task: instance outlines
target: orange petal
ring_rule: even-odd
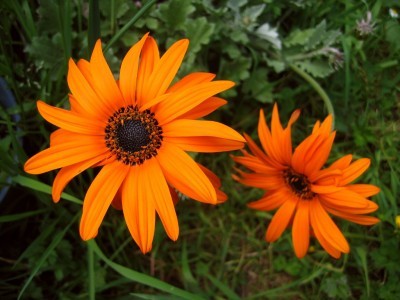
[[[297,206],[298,200],[293,197],[289,197],[282,205],[275,214],[271,222],[268,227],[266,234],[266,240],[269,242],[273,242],[277,240],[282,234],[288,225]]]
[[[144,165],[140,165],[131,168],[124,182],[122,190],[122,204],[124,217],[128,228],[133,238],[144,254],[148,252],[151,251],[155,228],[155,200],[152,193],[149,189],[147,179],[149,175],[148,170]]]
[[[251,152],[262,161],[266,163],[267,165],[275,168],[278,170],[282,170],[287,168],[287,167],[280,164],[276,161],[272,159],[263,152],[251,138],[250,136],[245,133],[244,132],[244,137]]]
[[[305,200],[299,201],[296,213],[294,217],[292,231],[292,237],[294,249],[295,253],[298,258],[301,258],[305,256],[308,250],[309,246],[310,223],[309,219],[309,215],[310,201]]]
[[[324,208],[330,213],[334,215],[349,221],[355,223],[362,225],[374,225],[380,222],[378,218],[370,216],[359,215],[349,214],[351,213],[346,213],[335,210],[328,207]]]
[[[149,80],[154,68],[158,63],[160,59],[158,47],[156,41],[149,35],[146,40],[142,49],[141,57],[139,66],[137,82],[136,99],[138,105],[140,106],[151,100],[156,97],[149,95],[149,91],[151,90],[151,86],[148,85]]]
[[[352,155],[348,154],[350,155],[346,155],[337,160],[334,163],[333,162],[329,168],[330,170],[337,169],[342,170],[346,168],[350,165],[352,159]]]
[[[182,62],[184,56],[188,47],[189,43],[188,39],[183,39],[174,43],[154,66],[153,70],[148,80],[143,83],[144,87],[145,97],[142,101],[149,101],[154,98],[165,93],[165,92],[171,83],[177,72]]]
[[[93,83],[95,86],[95,90],[100,97],[104,100],[102,105],[106,105],[110,110],[116,111],[125,104],[121,93],[114,77],[106,61],[102,51],[100,38],[96,43],[90,60],[91,74],[92,72]]]
[[[94,139],[90,139],[88,140],[82,140],[56,145],[53,147],[48,148],[40,152],[32,157],[25,163],[24,168],[25,172],[32,174],[39,174],[81,162],[106,153],[108,150],[105,145],[103,138],[93,143]]]
[[[109,109],[105,104],[104,106],[104,101],[98,96],[81,72],[72,59],[69,59],[69,68],[67,77],[68,85],[74,97],[82,108],[93,116],[93,115],[98,116],[101,118],[108,118],[114,111]]]
[[[204,137],[201,136],[197,137],[164,137],[164,143],[171,143],[177,146],[186,151],[195,152],[205,152],[212,153],[217,152],[230,151],[240,149],[244,147],[244,143],[242,142],[234,141],[221,138],[209,137]]]
[[[111,203],[114,209],[122,211],[122,186],[124,185],[121,185],[121,186],[117,192],[114,198]]]
[[[332,193],[339,192],[345,189],[344,187],[340,187],[332,185],[317,185],[311,184],[311,189],[314,193],[321,194],[328,194]]]
[[[88,190],[84,200],[82,217],[80,224],[80,235],[83,240],[88,240],[95,237],[98,231],[100,225],[110,205],[128,172],[129,168],[117,161],[116,162],[104,166],[94,180]]]
[[[260,173],[272,175],[276,175],[281,172],[280,171],[263,163],[258,157],[252,156],[253,157],[247,156],[232,156],[232,159],[236,162],[257,173]]]
[[[322,167],[326,162],[330,154],[334,139],[335,139],[335,132],[331,133],[329,137],[325,139],[323,143],[313,152],[310,158],[307,162],[304,173],[308,175],[309,177],[313,177],[313,175],[318,173]]]
[[[274,148],[273,137],[272,139],[271,133],[266,123],[265,116],[264,117],[264,112],[261,108],[259,116],[258,129],[259,138],[262,146],[268,155],[272,158],[280,163],[281,163],[280,158],[280,154],[278,150]]]
[[[179,117],[185,113],[193,109],[200,104],[212,96],[228,89],[232,87],[234,83],[230,81],[216,81],[210,82],[202,83],[174,93],[171,93],[169,97],[163,101],[159,103],[155,112],[160,125],[166,124]]]
[[[370,197],[375,195],[379,193],[380,192],[380,188],[374,185],[368,184],[354,184],[346,186],[346,188],[354,192],[359,194],[363,197]]]
[[[340,180],[340,185],[345,185],[353,181],[357,178],[369,168],[370,164],[370,159],[366,158],[362,158],[357,160],[350,164],[347,168],[343,170],[343,176],[341,182]]]
[[[357,193],[356,193],[345,188],[341,190],[336,192],[323,194],[320,194],[320,198],[323,203],[327,203],[331,206],[345,207],[350,208],[366,208],[368,205],[368,200]]]
[[[124,99],[126,104],[135,104],[136,98],[137,82],[139,62],[139,57],[142,50],[144,44],[148,36],[148,33],[143,36],[139,42],[132,46],[125,56],[123,60],[121,65],[120,72],[119,85]]]
[[[215,189],[209,179],[189,155],[179,148],[171,144],[163,145],[156,158],[158,160],[166,178],[169,183],[181,192],[189,197],[202,202],[216,204],[217,198]]]
[[[313,228],[317,227],[317,229],[328,243],[338,250],[344,253],[347,253],[351,250],[345,238],[334,222],[332,220],[321,205],[319,200],[315,199],[311,201],[310,214],[312,220]]]
[[[167,92],[168,93],[176,92],[190,88],[201,83],[209,82],[213,80],[215,78],[215,74],[202,72],[194,72],[184,77],[168,89]]]
[[[101,156],[97,156],[85,161],[80,162],[63,168],[58,172],[54,180],[52,188],[52,195],[53,201],[57,203],[60,199],[61,194],[63,190],[70,180],[71,180],[76,176],[87,169],[91,167],[106,157],[105,155]]]
[[[312,218],[310,213],[310,219],[313,231],[317,239],[321,245],[325,250],[325,251],[333,257],[337,259],[339,259],[341,255],[341,252],[329,243],[324,237],[319,226],[315,223],[315,219]]]
[[[228,102],[227,101],[221,98],[217,97],[210,97],[192,109],[181,115],[180,116],[179,118],[184,119],[196,119],[204,117],[213,112],[220,107],[226,104]]]
[[[248,173],[240,172],[239,174],[241,178],[240,177],[240,182],[243,184],[250,186],[259,188],[267,190],[276,190],[281,188],[285,188],[286,184],[282,176],[280,175],[269,175],[257,173]]]
[[[213,121],[193,120],[179,119],[174,121],[163,126],[163,135],[166,137],[188,137],[205,136],[221,138],[241,142],[245,142],[244,138],[237,132],[231,128],[218,122]]]
[[[268,211],[273,210],[281,206],[287,199],[287,195],[288,194],[283,191],[279,190],[275,192],[268,192],[266,196],[256,201],[248,203],[248,207],[249,207],[253,209],[264,211]]]
[[[40,114],[49,122],[61,128],[74,132],[83,134],[96,135],[104,135],[105,125],[100,121],[96,120],[92,118],[82,117],[73,113],[70,111],[51,106],[47,104],[42,101],[38,101],[37,106]]]
[[[179,228],[178,221],[171,195],[166,181],[162,171],[156,159],[151,159],[144,164],[145,170],[142,176],[138,176],[143,180],[139,180],[139,185],[146,187],[146,196],[142,199],[151,199],[155,204],[155,208],[170,239],[176,241],[179,235]]]

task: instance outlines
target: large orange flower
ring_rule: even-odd
[[[248,205],[254,209],[268,211],[278,209],[267,229],[266,238],[268,242],[275,242],[292,221],[292,237],[295,254],[300,258],[304,257],[309,247],[310,228],[322,246],[332,257],[339,258],[344,253],[348,253],[350,248],[344,236],[332,220],[328,213],[355,223],[366,225],[373,225],[380,221],[377,218],[363,215],[378,210],[377,204],[365,198],[375,195],[379,192],[379,188],[373,185],[365,184],[350,184],[357,178],[369,167],[370,159],[363,158],[352,162],[352,155],[344,156],[327,168],[322,169],[329,155],[335,135],[332,131],[332,116],[328,116],[322,123],[316,123],[310,136],[300,143],[292,154],[291,126],[297,119],[300,114],[298,110],[293,113],[286,128],[283,128],[279,119],[278,109],[276,104],[273,109],[271,131],[267,125],[261,109],[258,127],[258,134],[264,151],[262,151],[248,135],[244,135],[252,154],[243,151],[244,155],[232,159],[254,172],[249,174],[238,170],[238,176],[234,175],[236,180],[246,185],[266,190],[264,197]]]
[[[194,119],[204,117],[227,102],[213,95],[228,89],[234,85],[232,81],[212,81],[215,75],[208,73],[192,73],[170,86],[181,64],[189,43],[186,39],[175,42],[161,58],[155,40],[147,34],[129,50],[122,62],[118,82],[114,79],[102,52],[100,40],[96,44],[89,62],[82,59],[76,64],[70,59],[67,81],[71,92],[70,99],[71,111],[53,107],[39,100],[37,104],[39,112],[46,120],[60,128],[51,135],[50,147],[30,158],[25,165],[25,171],[32,174],[38,174],[61,168],[54,181],[52,195],[55,202],[59,201],[63,189],[72,178],[88,168],[103,166],[85,195],[79,233],[84,240],[94,238],[110,204],[122,209],[126,222],[131,234],[143,253],[151,251],[155,222],[155,211],[160,218],[169,237],[174,241],[178,238],[179,226],[171,194],[173,188],[198,201],[215,204],[227,198],[219,189],[220,184],[218,179],[211,171],[196,163],[185,151],[208,152],[227,151],[242,148],[245,141],[242,136],[229,127],[217,122]]]

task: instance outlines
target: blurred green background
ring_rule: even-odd
[[[399,202],[400,57],[400,2],[396,0],[367,1],[267,0],[189,0],[149,1],[105,0],[98,1],[4,0],[0,3],[0,73],[1,77],[0,140],[0,299],[179,299],[396,299],[400,294],[400,224],[396,224]],[[209,71],[217,74],[217,78],[236,81],[236,87],[221,95],[230,103],[209,117],[256,137],[259,108],[264,108],[270,115],[273,101],[279,104],[282,119],[286,122],[294,109],[300,108],[303,114],[293,129],[293,141],[299,142],[310,133],[313,124],[331,112],[335,113],[336,140],[329,162],[345,154],[371,158],[371,167],[360,181],[378,185],[383,191],[372,199],[381,206],[377,213],[382,222],[372,227],[364,227],[335,219],[351,244],[351,252],[338,260],[330,258],[315,240],[311,241],[310,253],[300,261],[293,253],[289,229],[275,244],[265,243],[264,234],[273,213],[251,211],[245,204],[262,196],[262,191],[241,186],[232,181],[233,164],[228,154],[198,154],[196,159],[217,173],[229,198],[225,204],[214,207],[183,198],[176,207],[180,225],[180,236],[177,242],[170,241],[158,221],[152,252],[143,256],[130,236],[120,212],[110,209],[94,242],[82,242],[77,229],[81,210],[80,202],[97,170],[91,170],[79,176],[68,185],[64,199],[56,205],[49,194],[55,171],[34,177],[24,173],[22,167],[27,158],[48,146],[50,132],[55,129],[37,113],[36,102],[40,98],[53,105],[66,107],[68,90],[66,79],[68,58],[89,58],[93,42],[100,36],[111,68],[117,75],[122,58],[131,46],[147,31],[155,37],[162,52],[175,41],[186,37],[190,39],[190,47],[177,77],[196,71]]]

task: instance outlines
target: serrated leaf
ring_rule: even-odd
[[[318,24],[311,36],[309,37],[308,42],[306,48],[308,50],[314,49],[317,45],[321,43],[325,37],[324,37],[326,33],[326,22],[324,19],[322,22]]]
[[[59,31],[58,13],[59,11],[58,5],[56,1],[50,0],[41,0],[37,10],[38,16],[39,14],[38,28],[41,33],[54,33]]]
[[[262,103],[272,103],[272,90],[273,86],[268,81],[267,77],[268,73],[266,69],[262,69],[257,69],[251,73],[250,77],[243,84],[243,92],[249,95],[256,100]]]
[[[290,47],[296,45],[305,45],[307,44],[310,37],[314,32],[315,30],[314,28],[310,28],[312,29],[300,30],[298,29],[294,31],[284,40],[284,44],[286,47]]]
[[[332,73],[334,71],[327,62],[320,60],[315,60],[311,61],[309,60],[308,60],[300,62],[296,62],[296,66],[297,66],[304,71],[308,73],[314,77],[319,77],[321,78],[326,77]]]
[[[201,17],[189,22],[186,26],[186,32],[187,36],[190,40],[191,53],[195,53],[200,50],[202,45],[209,43],[211,35],[213,34],[215,26],[213,23],[209,23],[205,17]]]
[[[248,0],[229,0],[226,5],[233,10],[236,11],[241,7],[247,4],[248,2]]]
[[[276,28],[272,28],[268,23],[266,23],[262,25],[256,30],[256,34],[261,38],[271,43],[275,48],[280,49],[282,48],[282,44],[277,31]]]
[[[266,59],[268,66],[274,68],[275,72],[278,73],[279,73],[285,70],[286,68],[286,66],[284,62],[276,60]]]
[[[195,11],[195,7],[192,5],[190,0],[171,0],[160,5],[158,14],[161,20],[168,24],[169,28],[178,29],[185,29],[185,23],[188,17],[191,13]]]

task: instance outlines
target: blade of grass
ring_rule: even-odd
[[[371,297],[370,296],[370,285],[368,273],[367,256],[365,248],[357,247],[355,252],[357,255],[359,262],[359,264],[361,264],[363,270],[365,283],[367,295],[367,298]]]
[[[241,298],[231,289],[227,285],[216,278],[209,274],[204,274],[213,284],[216,287],[228,298],[226,299],[235,300],[240,300]]]
[[[142,7],[129,22],[124,25],[111,39],[104,48],[103,52],[105,52],[123,35],[135,22],[139,20],[140,17],[148,11],[151,7],[151,6],[155,4],[157,0],[149,0],[149,1],[145,3]]]
[[[12,222],[20,220],[33,216],[40,214],[44,212],[46,212],[49,210],[46,208],[42,209],[37,210],[16,214],[15,214],[0,216],[0,223]]]
[[[72,37],[71,30],[72,26],[71,25],[71,6],[70,1],[63,1],[59,0],[58,11],[58,19],[60,30],[62,37],[63,46],[65,59],[65,63],[66,67],[68,65],[68,61],[71,56],[71,39],[72,41],[71,35]]]
[[[101,36],[100,29],[100,18],[99,1],[97,0],[89,0],[89,17],[88,38],[88,47],[89,54],[92,53],[94,46],[96,42],[100,37]]]
[[[81,213],[77,213],[72,219],[69,224],[65,227],[63,231],[57,233],[50,244],[37,262],[30,275],[24,284],[20,291],[17,300],[21,299],[22,296],[34,277],[35,277],[38,272],[43,264],[49,256],[54,250],[61,241],[64,236],[73,223],[75,222],[80,214]]]
[[[94,257],[93,248],[89,246],[89,243],[87,246],[88,261],[89,289],[89,298],[90,300],[94,300],[95,298],[95,278],[94,261]]]
[[[12,177],[13,182],[20,184],[22,186],[51,195],[51,186],[48,185],[31,178],[26,177],[21,175],[16,175],[18,176]],[[83,201],[75,197],[64,192],[64,193],[61,194],[61,198],[72,202],[78,204],[82,205]]]
[[[5,1],[5,4],[16,14],[17,18],[23,29],[25,33],[28,40],[31,41],[33,37],[37,35],[35,23],[33,19],[31,10],[28,1],[24,1],[20,5],[21,1]]]
[[[152,277],[133,270],[118,264],[108,259],[98,246],[94,240],[89,240],[88,243],[89,247],[92,247],[93,251],[109,266],[118,273],[127,278],[131,280],[154,288],[158,290],[163,291],[175,296],[184,299],[193,300],[197,300],[204,299],[196,295],[183,290]]]

